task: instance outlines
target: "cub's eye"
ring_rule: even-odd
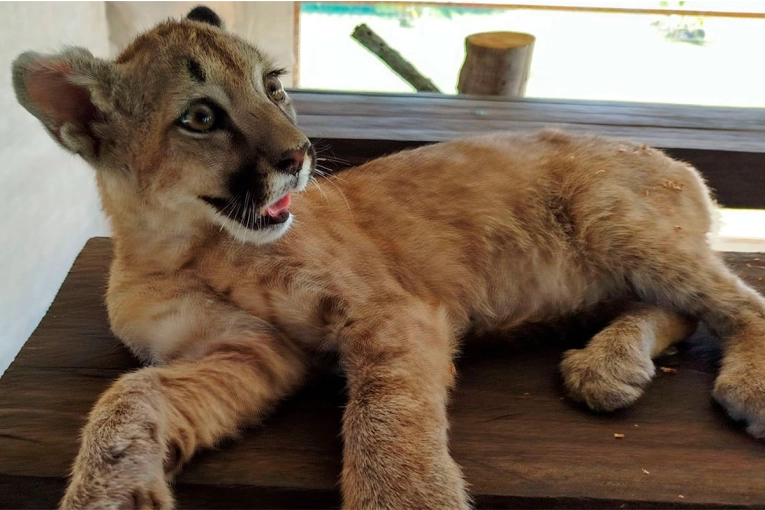
[[[182,126],[190,131],[199,132],[207,132],[216,127],[216,113],[213,107],[204,103],[196,103],[188,108],[188,110],[181,116],[179,120]]]
[[[274,102],[279,103],[283,102],[286,98],[286,94],[284,90],[281,82],[277,76],[273,74],[266,76],[265,83],[265,87],[267,92],[269,96]]]

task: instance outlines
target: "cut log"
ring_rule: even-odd
[[[383,61],[387,66],[419,92],[441,92],[433,82],[423,75],[410,63],[365,24],[357,25],[352,34],[353,38]]]
[[[469,35],[465,40],[466,56],[460,72],[458,84],[458,93],[463,94],[515,97],[524,97],[530,69],[535,38],[528,34],[512,32],[490,32]]]

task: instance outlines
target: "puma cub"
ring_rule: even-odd
[[[583,349],[565,352],[561,369],[569,393],[596,410],[614,410],[634,403],[655,373],[652,357],[687,335],[699,319],[723,339],[725,355],[713,395],[733,417],[745,420],[752,436],[765,437],[765,300],[729,271],[707,244],[712,202],[696,170],[651,148],[623,141],[551,131],[528,134],[500,133],[444,143],[385,157],[344,173],[336,188],[322,184],[309,188],[317,158],[311,143],[295,124],[295,113],[271,59],[228,31],[211,10],[198,6],[183,20],[165,22],[139,37],[113,61],[102,60],[77,47],[52,56],[25,52],[12,65],[17,98],[64,148],[81,156],[94,167],[103,207],[112,222],[114,251],[106,303],[113,332],[148,366],[120,378],[99,400],[89,417],[62,508],[172,508],[171,478],[193,454],[263,417],[267,411],[306,382],[306,375],[318,351],[334,351],[347,377],[348,401],[342,424],[344,448],[341,484],[345,509],[464,509],[470,506],[461,471],[448,452],[446,403],[455,379],[449,366],[467,330],[509,329],[590,309],[618,299],[633,302]]]

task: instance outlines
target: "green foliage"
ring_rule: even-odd
[[[660,1],[659,3],[661,7],[670,7],[670,2],[666,1]],[[678,7],[684,7],[686,2],[687,1],[681,0],[683,1],[678,1],[677,4]]]

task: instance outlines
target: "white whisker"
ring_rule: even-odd
[[[235,218],[238,214],[239,202],[239,197],[235,196],[231,203],[232,207],[231,213],[228,217],[233,221],[236,222]],[[230,243],[227,251],[226,255],[228,258],[236,247],[236,236],[234,236],[233,242]]]
[[[310,183],[312,183],[319,191],[323,196],[326,202],[329,203],[329,200],[326,194],[315,177],[312,176],[310,179]]]
[[[340,187],[335,183],[333,181],[331,178],[328,177],[324,179],[335,187],[335,188],[343,199],[350,214],[353,219],[353,214],[349,203],[346,196],[345,195]]]
[[[345,182],[345,179],[341,178],[336,172],[334,172],[328,168],[320,165],[316,165],[317,173],[320,172],[320,175],[327,178],[334,178],[342,182]]]
[[[339,158],[325,156],[323,157],[319,157],[317,156],[316,160],[319,161],[327,161],[333,163],[338,163],[343,164],[347,166],[351,166],[351,163],[349,161]]]
[[[243,227],[245,229],[249,228],[247,222],[249,217],[250,211],[250,195],[248,190],[245,195],[242,211],[242,220],[240,223],[240,227]],[[243,236],[241,238],[239,235],[241,228],[237,230],[237,234],[242,245],[245,244]]]

